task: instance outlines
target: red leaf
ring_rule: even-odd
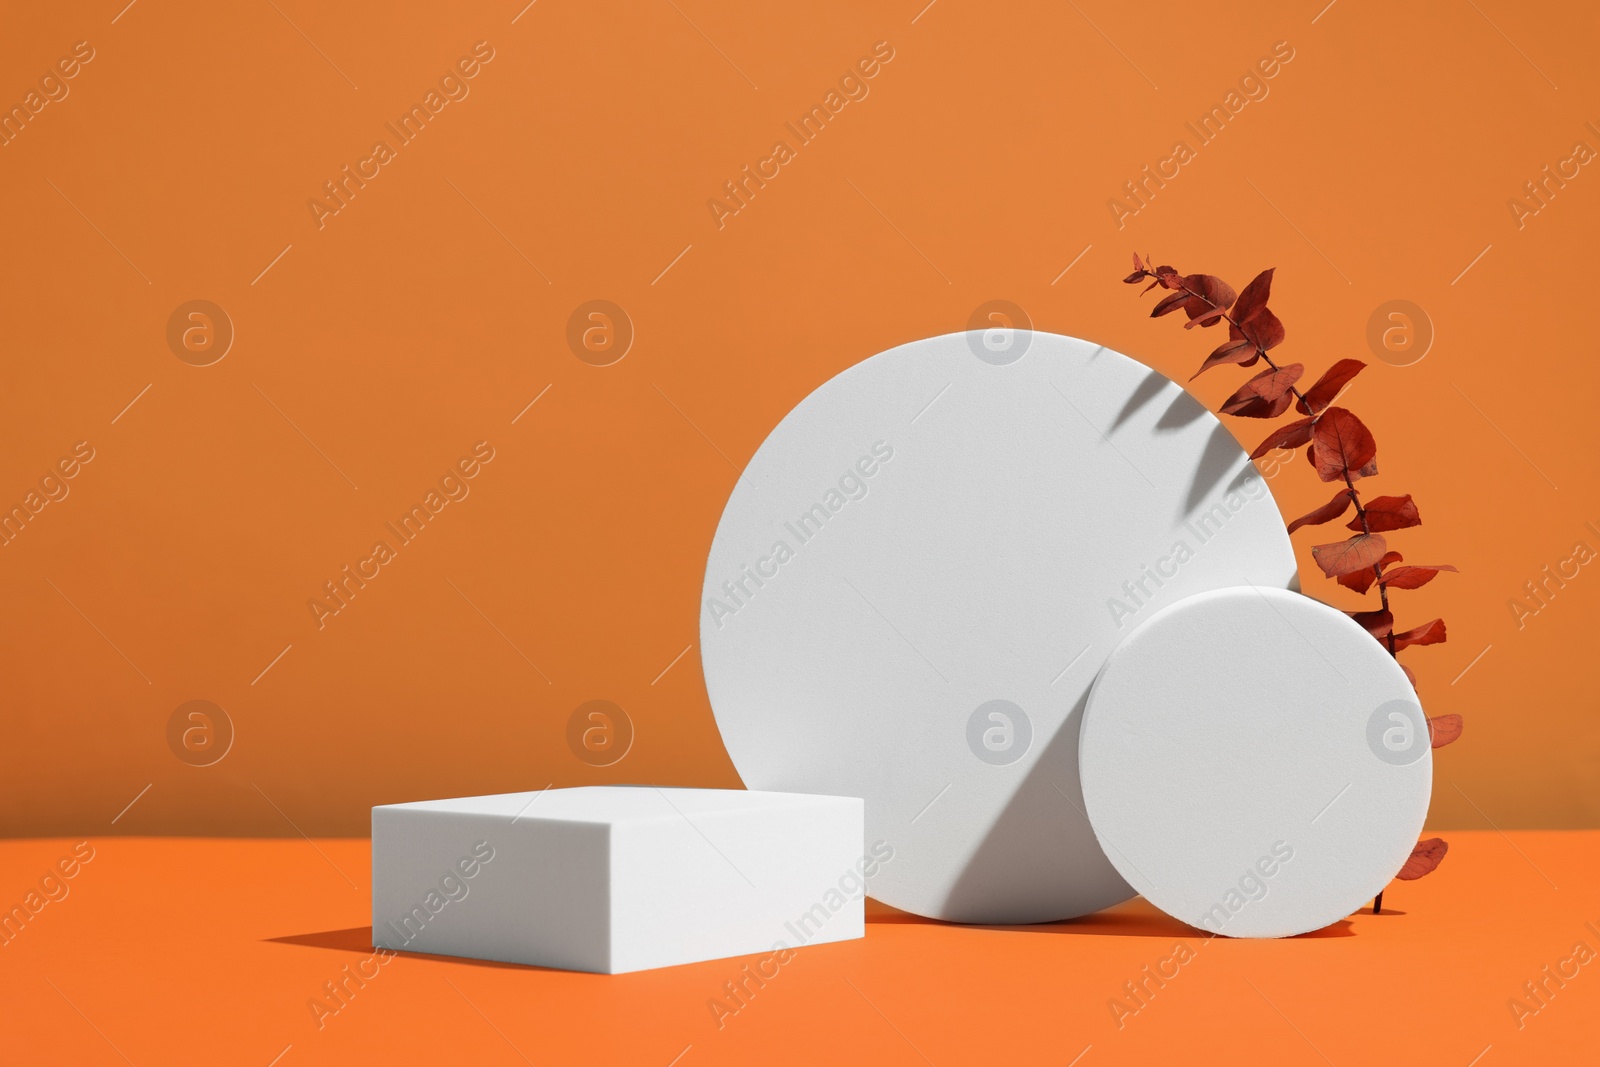
[[[1338,576],[1336,580],[1341,585],[1351,589],[1359,594],[1364,594],[1369,590],[1375,579],[1376,575],[1369,569],[1362,569]]]
[[[1270,268],[1258,274],[1247,286],[1233,306],[1233,316],[1236,321],[1242,321],[1248,319],[1267,303],[1275,268]]]
[[[1152,310],[1150,317],[1161,317],[1177,309],[1190,299],[1189,295],[1180,291],[1162,298]]]
[[[1304,395],[1305,399],[1297,405],[1300,411],[1305,414],[1316,414],[1329,405],[1348,382],[1366,366],[1363,362],[1351,359],[1343,359],[1334,364]]]
[[[1230,407],[1221,408],[1222,413],[1244,418],[1275,419],[1287,411],[1293,400],[1292,395],[1286,392],[1271,401],[1258,397],[1245,399],[1236,403],[1230,398]]]
[[[1286,411],[1291,401],[1290,389],[1303,373],[1304,367],[1300,364],[1291,364],[1280,368],[1264,370],[1250,379],[1226,401],[1220,409],[1222,413],[1243,417],[1258,418],[1275,418]]]
[[[1441,571],[1456,572],[1456,568],[1450,565],[1411,565],[1397,567],[1383,573],[1380,580],[1387,586],[1394,589],[1416,589],[1428,583]]]
[[[1435,619],[1416,628],[1394,635],[1394,651],[1398,652],[1402,649],[1414,645],[1428,645],[1446,642],[1446,627],[1442,619]]]
[[[1353,572],[1337,577],[1338,583],[1361,594],[1365,594],[1376,579],[1376,575],[1372,569],[1366,569]],[[1390,563],[1399,561],[1403,558],[1399,552],[1389,551],[1378,562],[1378,568],[1387,567]]]
[[[1247,384],[1253,387],[1256,392],[1269,400],[1289,392],[1305,371],[1303,365],[1296,363],[1282,366],[1274,370],[1269,370],[1258,373]]]
[[[1342,489],[1326,504],[1288,523],[1287,532],[1292,533],[1299,528],[1310,525],[1319,525],[1335,520],[1348,510],[1352,502],[1352,498],[1348,490]]]
[[[1275,429],[1252,453],[1250,459],[1254,460],[1277,448],[1295,448],[1311,439],[1315,420],[1311,418],[1303,418]]]
[[[1285,330],[1281,322],[1268,307],[1263,306],[1258,309],[1247,319],[1239,321],[1238,328],[1241,334],[1258,348],[1264,351],[1269,350],[1282,343],[1285,337]]]
[[[1386,543],[1381,534],[1359,534],[1344,541],[1316,546],[1312,548],[1314,559],[1327,577],[1337,577],[1362,568],[1369,569],[1379,562],[1386,549]]]
[[[1227,311],[1225,307],[1202,307],[1199,314],[1191,313],[1190,321],[1185,323],[1184,328],[1188,329],[1196,326],[1207,327],[1215,325],[1222,320]]]
[[[1132,255],[1132,259],[1135,269],[1141,271],[1145,271],[1145,265],[1136,251]]]
[[[1448,714],[1427,719],[1432,748],[1436,749],[1441,748],[1455,741],[1461,736],[1463,729],[1463,717],[1458,714]]]
[[[1393,619],[1392,613],[1387,609],[1377,609],[1369,611],[1347,613],[1350,617],[1377,639],[1382,640],[1392,631]]]
[[[1215,276],[1203,274],[1183,276],[1182,283],[1183,290],[1192,295],[1184,307],[1191,324],[1198,322],[1202,325],[1214,325],[1226,309],[1234,303],[1236,294],[1223,280]]]
[[[1353,413],[1343,408],[1331,408],[1317,418],[1312,440],[1312,462],[1320,478],[1325,481],[1341,480],[1348,474],[1352,480],[1378,473],[1375,459],[1376,445],[1371,433]]]
[[[1414,880],[1429,874],[1439,866],[1448,850],[1448,845],[1443,839],[1431,838],[1419,842],[1395,877],[1400,880]]]
[[[1258,357],[1255,347],[1230,327],[1230,340],[1214,350],[1207,358],[1191,380],[1208,370],[1224,364],[1240,364],[1246,366],[1253,364]]]
[[[1123,279],[1124,283],[1129,284],[1133,284],[1142,280],[1146,276],[1142,270],[1136,270]]]
[[[1374,498],[1365,505],[1368,528],[1373,532],[1388,531],[1421,525],[1420,515],[1409,493],[1403,496],[1382,496]],[[1359,519],[1353,521],[1349,528],[1362,529]]]

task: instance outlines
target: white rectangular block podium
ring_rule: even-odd
[[[864,803],[857,798],[733,790],[595,786],[377,806],[372,809],[373,941],[375,947],[605,973],[617,973],[863,937],[865,880],[876,864],[864,854]]]

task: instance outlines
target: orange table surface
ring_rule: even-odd
[[[1600,1051],[1600,831],[1448,832],[1452,848],[1442,868],[1424,881],[1391,885],[1382,916],[1367,909],[1317,934],[1277,941],[1211,939],[1137,900],[1082,920],[1027,927],[970,927],[926,921],[870,903],[865,939],[802,949],[763,980],[746,977],[762,955],[611,977],[401,953],[384,964],[369,961],[369,842],[362,840],[91,839],[72,878],[40,882],[79,843],[71,838],[0,841],[0,905],[39,908],[0,948],[0,1062],[277,1065],[390,1063],[485,1064],[619,1063],[687,1067],[715,1064],[1146,1064],[1158,1062],[1412,1065],[1595,1064]],[[344,983],[342,999],[329,998],[326,983]],[[737,1000],[726,983],[745,984]]]

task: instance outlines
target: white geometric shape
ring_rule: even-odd
[[[1384,647],[1342,612],[1293,592],[1248,587],[1201,594],[1164,609],[1140,625],[1111,655],[1094,686],[1084,718],[1080,754],[1084,795],[1092,826],[1117,870],[1154,905],[1190,925],[1232,936],[1283,937],[1319,929],[1351,914],[1384,889],[1410,854],[1425,821],[1431,789],[1430,737],[1412,686]]]
[[[1038,923],[1091,912],[1133,895],[1097,843],[1082,811],[1077,754],[1079,714],[1090,683],[1111,649],[1137,622],[1176,598],[1245,581],[1282,586],[1294,581],[1294,555],[1265,483],[1225,428],[1169,378],[1105,347],[1052,334],[990,330],[936,337],[891,349],[845,370],[800,402],[759,447],[732,492],[710,549],[701,616],[702,657],[709,696],[729,755],[748,787],[865,797],[869,840],[886,840],[897,856],[873,884],[873,896],[896,907],[947,921]]]
[[[855,798],[730,790],[595,786],[377,806],[372,809],[373,944],[383,948],[606,973],[631,971],[863,937],[865,882],[886,858],[884,847],[864,855],[862,801]]]

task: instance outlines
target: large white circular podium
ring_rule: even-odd
[[[865,798],[868,848],[881,841],[893,852],[870,881],[869,893],[892,906],[934,918],[977,923],[1030,923],[1083,915],[1128,898],[1134,891],[1102,851],[1086,818],[1079,776],[1079,725],[1089,686],[1117,643],[1162,608],[1198,592],[1249,583],[1282,588],[1294,582],[1295,564],[1283,522],[1264,482],[1226,429],[1169,378],[1101,345],[1046,333],[997,330],[940,336],[884,351],[825,382],[776,426],[736,483],[711,546],[701,606],[702,657],[709,696],[730,757],[750,789],[835,794]]]

